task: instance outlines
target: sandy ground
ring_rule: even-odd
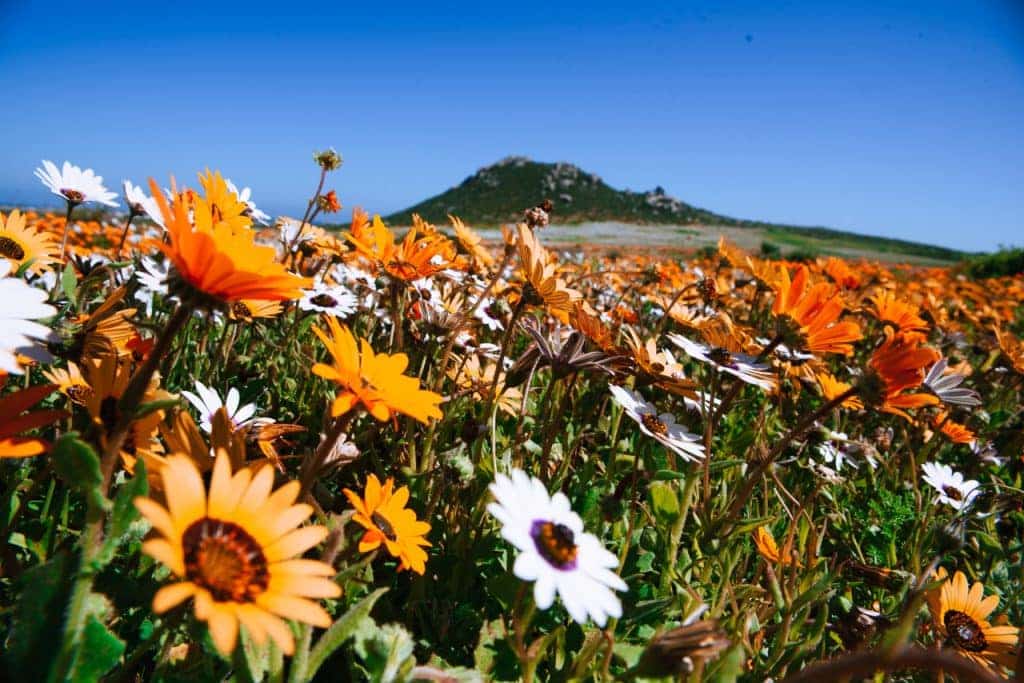
[[[690,252],[709,245],[716,245],[722,235],[742,248],[757,253],[766,237],[763,230],[755,228],[739,228],[727,226],[665,225],[641,225],[613,222],[597,222],[572,225],[551,225],[541,232],[543,241],[552,246],[589,250],[616,247],[656,251]],[[864,250],[845,245],[815,242],[814,249],[820,252],[854,260],[863,258],[926,265],[946,263],[919,257]],[[478,232],[487,240],[501,240],[500,229],[479,228]],[[786,252],[792,249],[780,244]]]

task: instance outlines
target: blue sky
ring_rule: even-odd
[[[311,150],[332,145],[344,154],[345,166],[330,178],[344,204],[386,214],[442,191],[481,167],[510,154],[574,162],[618,187],[642,190],[661,185],[684,201],[734,216],[841,228],[977,250],[1024,241],[1024,3],[1013,0],[864,2],[598,3],[291,3],[298,13],[280,17],[281,3],[88,3],[0,0],[0,92],[4,93],[0,200],[34,202],[47,199],[31,172],[42,158],[91,166],[113,186],[125,178],[192,178],[207,165],[252,188],[256,201],[269,212],[299,213],[316,182]]]

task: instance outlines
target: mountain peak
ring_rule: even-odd
[[[641,193],[615,189],[606,184],[601,177],[569,162],[537,162],[525,156],[509,156],[482,168],[455,187],[388,217],[389,222],[408,225],[414,212],[431,222],[443,222],[449,213],[475,224],[497,224],[519,220],[524,209],[549,198],[554,204],[554,220],[559,223],[575,223],[587,221],[617,221],[633,223],[680,224],[704,222],[735,223],[732,219],[695,208],[670,195],[661,187]]]

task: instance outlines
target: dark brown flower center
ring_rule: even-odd
[[[554,567],[561,570],[570,570],[575,568],[578,554],[578,547],[574,542],[574,532],[563,524],[557,524],[549,521],[537,520],[532,523],[531,534],[539,554],[543,557]]]
[[[92,388],[84,384],[75,384],[67,387],[66,392],[67,396],[75,403],[83,405],[95,394]]]
[[[311,298],[310,300],[314,305],[322,307],[332,307],[337,304],[337,300],[326,293],[321,293]]]
[[[232,312],[236,318],[247,319],[252,316],[252,311],[243,301],[239,300],[232,304]]]
[[[371,519],[388,540],[395,542],[397,539],[397,535],[394,528],[391,524],[389,520],[380,513],[375,511],[371,514]]]
[[[650,413],[645,413],[641,416],[641,420],[644,426],[650,431],[656,434],[663,436],[667,435],[668,429],[666,425],[656,416]]]
[[[0,236],[0,255],[15,260],[20,260],[24,258],[25,252],[22,246],[12,238],[5,236]]]
[[[82,203],[85,199],[85,195],[80,191],[68,188],[61,188],[60,192],[69,202],[76,203]]]
[[[944,613],[943,621],[949,639],[959,648],[975,653],[984,651],[988,644],[980,624],[965,613],[955,610],[948,610]]]
[[[958,488],[948,485],[942,487],[942,489],[946,496],[954,500],[959,501],[963,500],[963,496],[961,492]]]
[[[707,357],[713,362],[719,365],[732,367],[735,364],[729,351],[721,347],[714,347],[707,352]]]
[[[270,577],[266,558],[259,543],[240,526],[231,522],[204,517],[192,524],[183,534],[182,541],[187,578],[210,591],[216,601],[250,602],[267,589]]]

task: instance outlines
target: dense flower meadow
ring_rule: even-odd
[[[318,228],[342,207],[331,184],[342,158],[331,149],[314,155],[316,188],[302,219],[268,217],[244,189],[208,169],[193,184],[126,181],[119,197],[93,171],[44,161],[36,176],[64,203],[62,212],[0,212],[0,415],[2,662],[7,681],[575,680],[800,681],[862,680],[995,681],[1024,673],[1018,626],[1023,623],[1024,323],[1022,278],[970,279],[956,270],[828,259],[802,263],[762,260],[726,242],[697,258],[553,250],[549,202],[531,208],[492,245],[458,219],[397,229],[356,208],[347,230]]]

